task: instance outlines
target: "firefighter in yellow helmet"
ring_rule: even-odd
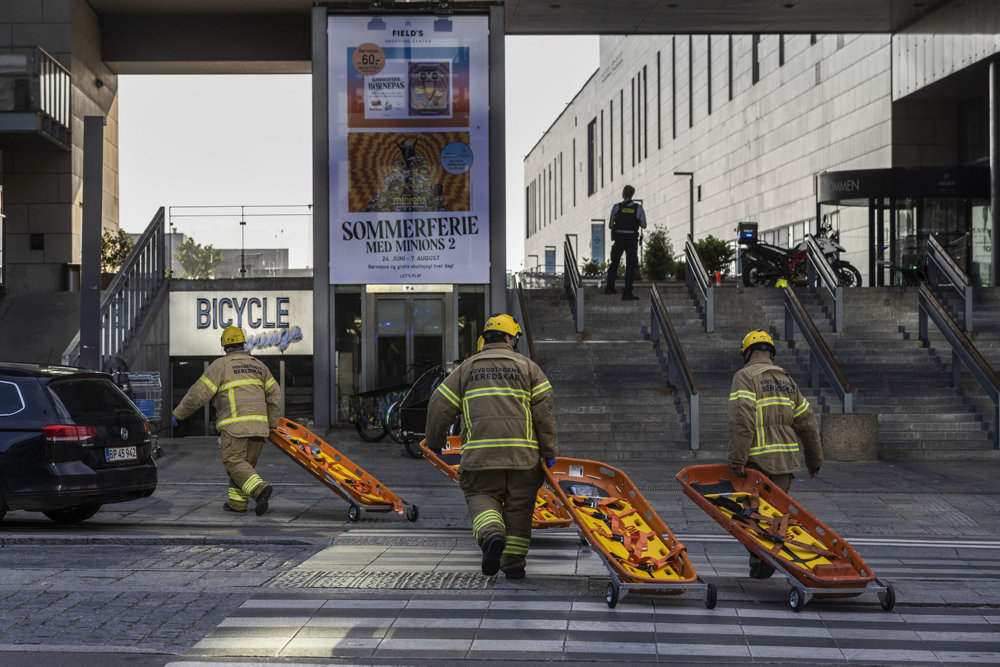
[[[530,546],[531,524],[537,493],[544,479],[542,465],[553,466],[558,452],[551,385],[537,364],[515,351],[521,330],[516,321],[506,313],[490,316],[483,329],[483,350],[466,360],[442,382],[429,400],[425,433],[427,447],[438,448],[445,446],[448,426],[462,415],[462,451],[459,469],[459,484],[464,493],[476,539],[483,553],[481,569],[488,577],[502,570],[507,578],[518,579],[525,577],[526,557]]]
[[[749,332],[743,339],[741,350],[744,365],[733,378],[729,400],[728,417],[730,430],[729,461],[733,476],[745,477],[745,467],[761,471],[784,491],[788,491],[795,473],[801,469],[799,440],[801,441],[810,477],[816,477],[824,463],[819,429],[809,402],[802,396],[797,385],[783,369],[773,364],[775,349],[772,337],[762,329]],[[754,578],[768,578],[775,570],[751,554],[749,575]]]
[[[174,424],[185,419],[214,398],[217,417],[216,426],[220,433],[220,450],[223,464],[229,476],[228,500],[223,505],[224,510],[234,512],[246,512],[251,496],[255,501],[255,512],[259,517],[267,511],[273,488],[256,473],[255,467],[270,428],[276,426],[280,417],[281,394],[279,386],[264,363],[247,352],[245,348],[245,338],[241,328],[229,326],[222,332],[221,343],[226,355],[215,360],[189,390],[173,412]]]

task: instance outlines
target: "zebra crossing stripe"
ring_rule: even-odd
[[[709,611],[696,602],[672,599],[645,601],[610,609],[602,601],[569,596],[525,597],[509,591],[457,596],[444,594],[390,595],[321,595],[310,593],[261,595],[250,599],[191,649],[186,658],[233,656],[290,659],[298,658],[380,660],[554,660],[677,661],[688,657],[762,660],[884,663],[898,661],[1000,663],[1000,631],[995,610],[921,610],[911,613],[825,609],[794,612],[786,608],[721,606]]]

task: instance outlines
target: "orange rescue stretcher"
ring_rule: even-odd
[[[733,477],[728,464],[691,465],[678,473],[677,478],[688,496],[756,556],[785,575],[791,585],[788,597],[789,607],[797,612],[813,598],[841,598],[859,596],[870,586],[875,589],[883,609],[889,612],[895,605],[895,592],[891,586],[878,579],[851,545],[758,471],[746,468],[746,478]]]
[[[568,508],[583,538],[603,561],[611,576],[606,592],[606,603],[613,609],[627,593],[676,595],[692,589],[705,589],[705,607],[713,609],[717,601],[717,588],[698,577],[683,545],[675,537],[627,476],[622,471],[597,461],[559,457],[552,468],[546,470],[546,476],[563,505]]]
[[[566,509],[551,490],[544,485],[539,489],[536,499],[532,522],[532,529],[560,528],[568,526],[572,523],[572,519]],[[454,482],[458,483],[458,468],[461,456],[461,436],[448,436],[446,447],[438,452],[427,447],[426,440],[422,440],[419,445],[425,459],[448,476]]]
[[[393,512],[415,522],[419,514],[418,507],[405,502],[372,476],[308,429],[292,421],[282,418],[277,427],[271,429],[269,439],[277,447],[330,489],[349,502],[348,519],[353,522],[359,521],[364,512]]]

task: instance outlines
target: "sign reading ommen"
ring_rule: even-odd
[[[170,316],[170,330],[169,353],[171,357],[216,357],[224,354],[220,343],[222,331],[232,324],[242,329],[246,337],[248,351],[256,355],[309,355],[313,353],[312,334],[313,328],[312,307],[312,291],[248,291],[214,292],[171,292],[169,296]]]
[[[489,283],[488,94],[488,25],[486,16],[442,17],[408,15],[404,16],[330,16],[328,24],[330,125],[330,284],[380,283],[384,284]]]

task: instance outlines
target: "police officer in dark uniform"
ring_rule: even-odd
[[[626,185],[622,190],[623,201],[614,205],[610,214],[612,246],[608,271],[606,294],[616,294],[615,285],[619,263],[624,252],[626,261],[625,270],[625,284],[622,296],[622,300],[639,300],[632,292],[632,287],[638,259],[639,230],[647,227],[645,214],[642,205],[632,200],[635,190],[634,186]]]

